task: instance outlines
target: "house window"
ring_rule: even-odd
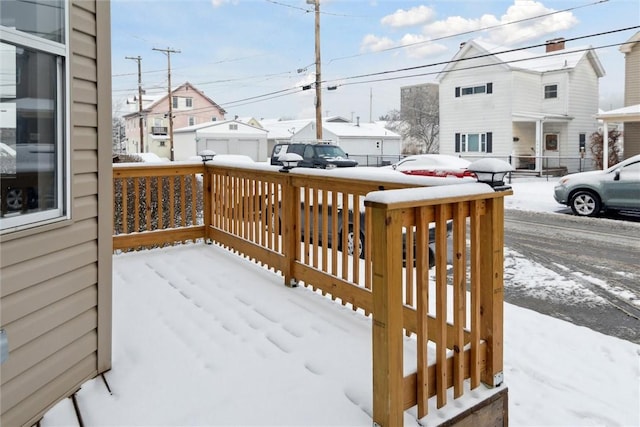
[[[60,1],[53,8],[50,1],[35,0],[28,2],[0,2],[0,56],[0,95],[3,119],[0,134],[2,142],[0,146],[1,200],[0,229],[4,231],[23,228],[46,221],[68,218],[68,207],[69,167],[65,159],[68,148],[68,93],[66,83],[68,50],[65,24],[66,2]]]
[[[211,121],[217,121],[217,117],[213,116],[211,119]]]
[[[160,140],[159,142],[159,146],[161,147],[165,147],[166,145],[166,141],[164,140]]]
[[[179,98],[174,96],[173,98],[172,96],[172,107],[175,109],[177,109],[179,104]]]
[[[193,99],[191,98],[185,98],[186,107],[188,108],[192,108],[193,106]]]
[[[195,125],[196,124],[196,120],[195,117],[191,116],[188,119],[188,125],[191,126]]]
[[[455,133],[455,152],[485,153],[492,153],[492,132],[488,132],[484,133]]]
[[[455,97],[466,96],[464,95],[484,94],[484,93],[488,94],[492,94],[492,83],[486,83],[486,84],[470,86],[460,87],[455,87]]]
[[[556,84],[552,85],[545,85],[544,88],[544,98],[546,99],[550,99],[557,98],[558,96],[558,88]]]
[[[238,130],[238,126],[239,125],[231,123],[233,124],[229,124],[229,130]]]

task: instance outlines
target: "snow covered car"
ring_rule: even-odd
[[[408,175],[428,176],[435,177],[475,178],[475,174],[467,169],[471,162],[456,156],[441,154],[423,154],[419,155],[411,155],[390,166],[394,170],[401,172]]]
[[[554,197],[557,202],[570,207],[575,215],[584,216],[596,216],[603,210],[629,210],[640,211],[640,155],[635,155],[605,170],[594,171],[570,174],[563,177],[554,189]]]

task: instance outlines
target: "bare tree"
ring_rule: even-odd
[[[124,102],[120,101],[113,104],[112,111],[112,151],[115,153],[121,153],[125,139],[125,124],[124,120],[118,113],[122,107],[123,103]]]
[[[417,90],[403,94],[401,111],[395,110],[390,111],[386,116],[381,117],[381,120],[388,120],[387,128],[401,135],[404,141],[403,154],[436,153],[439,151],[439,104],[437,91]]]
[[[619,142],[619,138],[622,133],[617,130],[613,129],[608,132],[608,165],[611,166],[617,164],[622,160],[621,147]],[[597,169],[603,169],[603,154],[604,150],[603,143],[603,135],[601,131],[596,131],[590,137],[590,150],[592,154],[595,165]]]

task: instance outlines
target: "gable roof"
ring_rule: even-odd
[[[634,48],[637,43],[640,43],[640,31],[636,33],[629,39],[623,44],[619,47],[620,52],[625,53],[625,54],[630,52]]]
[[[513,50],[503,46],[494,45],[480,40],[471,40],[465,43],[462,47],[445,67],[437,76],[438,81],[444,79],[448,74],[462,59],[487,56],[494,59],[500,66],[510,70],[521,70],[540,73],[571,69],[575,68],[582,59],[586,58],[594,69],[598,77],[603,77],[605,73],[604,69],[592,47],[586,46],[540,53],[523,50]],[[468,55],[473,48],[480,53],[472,56]]]
[[[185,82],[173,89],[172,88],[171,94],[172,94],[180,90],[188,87],[199,94],[209,102],[213,105],[219,109],[222,114],[226,114],[226,111],[216,103],[203,92],[198,89],[189,82]],[[148,110],[163,102],[167,102],[166,101],[169,95],[168,94],[164,94],[148,105],[144,107],[144,110]]]

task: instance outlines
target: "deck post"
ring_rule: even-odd
[[[480,276],[481,280],[480,301],[480,339],[485,340],[487,344],[487,352],[486,369],[481,377],[482,382],[491,387],[499,386],[503,381],[503,336],[504,262],[504,197],[486,199],[486,213],[480,216],[480,241],[481,247]]]
[[[203,206],[203,222],[205,227],[204,234],[205,242],[209,244],[212,240],[210,236],[212,221],[212,199],[213,201],[212,193],[211,176],[207,167],[206,164],[203,164],[203,188],[202,192]]]
[[[282,185],[283,200],[282,204],[279,208],[282,212],[281,230],[283,246],[283,254],[285,258],[283,275],[285,280],[285,285],[289,287],[297,287],[297,281],[293,273],[296,260],[296,256],[299,251],[299,244],[297,247],[297,230],[299,229],[300,211],[300,196],[299,189],[293,185],[291,176],[287,176]]]
[[[386,207],[372,206],[368,213],[372,218],[372,229],[377,231],[372,238],[373,281],[372,285],[373,301],[372,349],[373,355],[373,425],[386,427],[403,425],[404,410],[403,403],[403,352],[402,281],[402,215],[400,211],[388,211]]]

